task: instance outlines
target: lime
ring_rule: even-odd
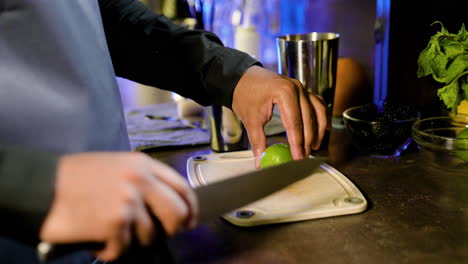
[[[455,154],[461,159],[466,162],[468,162],[468,128],[466,128],[460,132],[456,137],[455,144],[454,144],[457,149],[463,149],[465,150],[456,151]]]
[[[264,152],[263,152],[260,158],[260,164],[261,168],[264,168],[281,164],[287,162],[291,161],[293,160],[290,149],[289,145],[281,143],[280,143],[269,146]]]

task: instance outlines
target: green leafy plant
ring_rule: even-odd
[[[441,30],[432,36],[426,48],[420,54],[418,60],[418,69],[417,76],[420,77],[431,75],[435,81],[445,84],[442,88],[438,89],[437,94],[444,103],[447,108],[457,113],[457,107],[463,99],[468,100],[468,32],[463,24],[458,34],[451,33],[445,28],[441,22],[437,21],[432,24],[441,24]]]

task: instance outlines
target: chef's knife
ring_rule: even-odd
[[[197,188],[194,190],[198,199],[199,205],[199,213],[198,222],[201,224],[214,220],[223,214],[251,203],[264,197],[310,175],[314,170],[320,166],[322,160],[313,158],[289,162],[285,164],[263,169],[260,169],[234,177]],[[42,242],[38,247],[38,254],[41,261],[46,262],[69,254],[78,250],[91,250],[102,249],[104,245],[99,243],[53,244]]]

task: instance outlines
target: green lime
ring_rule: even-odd
[[[264,152],[263,152],[260,158],[260,164],[261,168],[264,168],[281,164],[287,162],[291,161],[293,160],[290,149],[289,145],[281,143],[280,143],[269,146]]]
[[[468,128],[465,128],[465,129],[458,134],[457,134],[455,142],[455,144],[454,144],[456,148],[464,149],[465,150],[457,151],[454,153],[461,159],[466,162],[468,162]]]

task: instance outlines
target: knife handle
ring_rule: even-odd
[[[139,264],[143,263],[164,264],[172,264],[177,263],[168,246],[167,242],[165,239],[156,241],[150,247],[142,247],[136,244],[132,245],[115,263],[124,264]],[[45,242],[41,242],[37,248],[37,252],[40,262],[41,263],[45,264],[74,253],[74,252],[84,250],[98,250],[104,248],[104,243],[92,242],[87,242],[68,244],[54,244]]]
[[[45,242],[40,242],[37,247],[37,254],[39,259],[41,263],[46,263],[53,260],[66,256],[78,251],[87,250],[100,250],[104,248],[104,243],[100,242],[85,242],[66,244],[56,244]]]
[[[119,263],[131,264],[150,263],[160,264],[175,263],[172,255],[167,244],[167,235],[160,221],[153,214],[149,214],[159,237],[148,247],[142,247],[136,238],[132,239],[133,243],[121,257]],[[78,251],[88,250],[89,251],[95,251],[104,249],[106,243],[102,242],[83,242],[71,243],[57,244],[46,242],[40,242],[37,247],[37,254],[41,263],[46,263],[74,253]]]

